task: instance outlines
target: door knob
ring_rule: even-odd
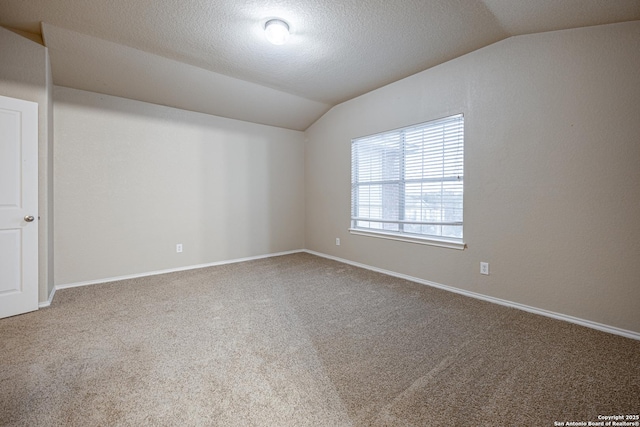
[[[33,217],[35,216],[28,215],[24,217],[24,220],[27,222],[33,222],[35,218]]]

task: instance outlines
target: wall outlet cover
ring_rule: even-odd
[[[485,262],[480,262],[480,273],[484,275],[489,275],[489,263]]]

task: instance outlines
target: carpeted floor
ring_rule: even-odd
[[[627,415],[640,413],[640,342],[473,299],[302,253],[248,262],[58,291],[50,308],[0,321],[0,426],[508,426],[553,426],[555,421],[598,421],[598,415]]]

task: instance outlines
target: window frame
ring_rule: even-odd
[[[424,221],[409,221],[405,220],[407,205],[405,197],[407,183],[414,181],[423,184],[427,182],[436,182],[443,183],[451,180],[443,176],[436,179],[423,177],[417,180],[406,178],[407,147],[406,134],[419,128],[423,131],[432,126],[439,126],[450,120],[460,120],[459,126],[462,133],[461,142],[462,151],[461,166],[462,174],[457,177],[457,181],[461,181],[462,189],[462,211],[464,211],[464,149],[465,131],[464,114],[460,113],[396,129],[377,133],[372,135],[354,138],[351,141],[351,199],[350,206],[351,210],[349,231],[351,234],[448,248],[462,250],[466,248],[464,240],[464,213],[462,212],[462,221],[447,222],[439,221],[431,223]],[[363,182],[356,177],[357,162],[359,158],[354,156],[354,144],[367,139],[378,138],[384,142],[386,137],[390,143],[395,134],[399,135],[398,162],[398,179],[383,179],[381,174],[380,181],[369,181],[366,185],[380,185],[382,190],[382,185],[397,183],[398,203],[397,219],[384,219],[384,213],[378,218],[368,218],[356,215],[359,196],[358,192]],[[404,226],[411,223],[425,225],[453,225],[460,226],[463,232],[461,238],[415,233],[405,231]],[[380,229],[357,226],[358,222],[367,221],[381,223],[392,223],[398,225],[398,231]],[[447,147],[443,145],[442,151],[443,155]],[[423,145],[426,140],[422,139]],[[420,148],[424,151],[426,147]]]

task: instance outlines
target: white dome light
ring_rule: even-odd
[[[266,37],[268,41],[275,45],[280,45],[284,44],[287,40],[289,36],[289,27],[287,23],[279,19],[272,19],[267,21],[265,25],[265,31]]]

